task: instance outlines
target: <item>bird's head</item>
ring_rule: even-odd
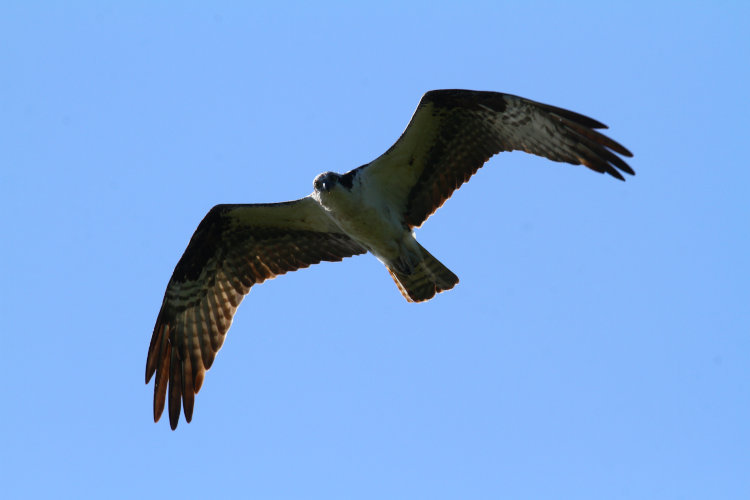
[[[328,193],[339,183],[340,175],[336,173],[332,172],[327,172],[319,175],[315,178],[314,183],[314,188],[316,192],[321,193]]]

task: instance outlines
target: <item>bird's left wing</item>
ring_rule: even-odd
[[[405,222],[411,227],[419,226],[438,208],[492,156],[502,151],[520,150],[555,161],[584,165],[597,172],[606,173],[624,181],[621,171],[633,175],[633,170],[618,155],[633,156],[626,148],[595,130],[607,127],[596,120],[577,113],[512,95],[493,92],[462,90],[433,90],[424,95],[403,134],[391,148],[371,163],[360,168],[358,174],[370,179],[394,205],[403,211]]]
[[[210,368],[230,326],[237,307],[253,285],[282,274],[325,261],[339,261],[346,257],[367,252],[364,248],[345,234],[327,217],[317,202],[308,197],[293,202],[247,205],[218,205],[211,209],[197,228],[170,279],[151,339],[146,366],[146,383],[156,374],[154,390],[154,420],[158,421],[163,411],[168,390],[170,426],[176,428],[182,403],[186,420],[191,421],[195,395],[201,387],[206,370]]]

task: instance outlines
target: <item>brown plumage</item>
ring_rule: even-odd
[[[570,111],[507,94],[462,90],[439,90],[425,93],[404,133],[388,151],[370,163],[342,175],[328,172],[315,178],[313,195],[296,201],[272,204],[242,205],[218,205],[211,210],[197,228],[170,279],[155,326],[147,358],[146,383],[156,374],[154,390],[154,419],[159,420],[168,398],[170,426],[175,430],[182,406],[188,423],[192,418],[194,400],[231,324],[235,310],[254,284],[323,261],[334,261],[370,251],[385,264],[405,299],[416,302],[427,300],[458,283],[458,277],[414,240],[411,229],[418,227],[492,156],[501,151],[520,150],[559,162],[584,165],[593,170],[624,180],[622,173],[635,174],[619,155],[629,157],[633,155],[618,143],[596,131],[607,127],[598,121]]]
[[[396,175],[392,170],[408,168],[418,173],[407,197],[406,220],[410,227],[418,227],[433,213],[465,182],[494,155],[503,151],[519,150],[555,161],[584,165],[595,171],[625,180],[620,171],[634,176],[634,171],[612,151],[630,158],[633,154],[618,143],[594,130],[608,128],[603,123],[577,113],[512,95],[492,92],[460,90],[438,90],[427,92],[422,98],[409,124],[400,138],[382,157],[361,168],[371,168],[375,176],[377,170],[383,170],[383,176]],[[379,160],[394,156],[411,159],[407,166],[385,161],[380,165]]]
[[[147,357],[146,384],[156,372],[154,392],[154,420],[158,421],[163,411],[168,388],[170,426],[176,429],[182,402],[187,422],[191,421],[195,394],[200,390],[206,370],[210,368],[230,326],[237,307],[253,285],[286,273],[324,261],[337,261],[367,251],[340,231],[330,220],[318,213],[318,205],[308,198],[294,202],[263,205],[218,205],[209,212],[200,224],[172,275],[157,319]],[[283,222],[287,229],[277,227]]]

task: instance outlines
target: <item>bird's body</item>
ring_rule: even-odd
[[[340,182],[340,175],[333,173],[325,173],[318,177],[314,183],[314,191],[311,196],[342,231],[359,243],[381,260],[389,260],[397,257],[403,240],[407,236],[403,222],[397,213],[393,210],[391,201],[377,188],[368,190],[364,188],[361,176],[355,176],[350,188]],[[321,177],[328,180],[322,182]]]
[[[391,148],[373,162],[343,174],[328,172],[315,177],[313,194],[295,201],[271,204],[237,205],[216,205],[201,222],[171,277],[151,340],[146,369],[146,382],[156,373],[154,393],[154,418],[158,421],[168,396],[171,427],[176,428],[182,403],[187,421],[191,421],[194,398],[224,339],[237,306],[255,283],[323,261],[335,261],[369,251],[385,265],[406,300],[422,302],[458,284],[458,278],[418,243],[412,233],[494,154],[500,151],[522,150],[557,161],[579,164],[624,180],[619,170],[633,175],[632,169],[616,154],[632,156],[626,148],[594,130],[605,125],[582,115],[507,94],[459,90],[441,90],[426,93],[403,134]]]

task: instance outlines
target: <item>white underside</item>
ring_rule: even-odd
[[[373,187],[364,188],[362,181],[358,176],[351,190],[338,185],[329,191],[322,193],[314,192],[312,196],[323,207],[327,214],[346,234],[366,248],[385,264],[397,261],[408,255],[420,256],[419,248],[411,231],[404,228],[401,215],[401,207],[393,207],[387,195],[383,196]]]

